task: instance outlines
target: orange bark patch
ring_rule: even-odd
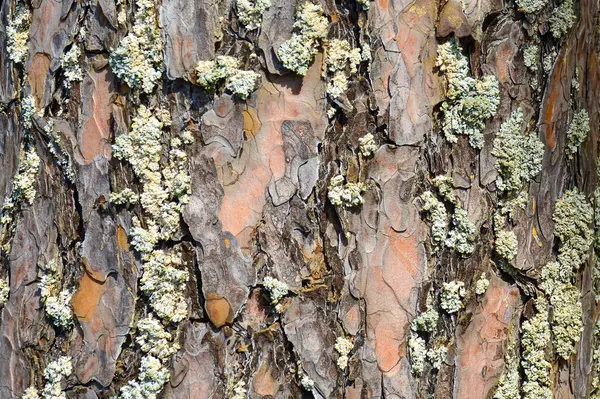
[[[128,251],[129,247],[127,239],[127,233],[123,227],[119,225],[118,227],[117,225],[117,242],[120,249],[123,250]]]
[[[218,328],[232,321],[231,308],[227,300],[219,295],[211,293],[207,295],[207,300],[205,305],[208,316],[212,323]]]
[[[72,301],[72,307],[74,313],[80,321],[89,322],[100,300],[106,289],[104,284],[95,280],[86,272],[81,278],[77,292],[74,295]]]
[[[509,325],[514,313],[518,297],[518,290],[506,283],[494,278],[483,299],[483,306],[478,306],[468,326],[457,334],[456,381],[456,398],[487,398],[496,384],[504,366],[503,353],[504,342],[507,338]]]
[[[274,77],[274,82],[266,81],[256,94],[256,111],[249,109],[244,116],[244,129],[250,132],[257,131],[244,142],[241,156],[232,160],[213,158],[217,169],[229,168],[238,173],[235,180],[220,181],[224,188],[224,195],[219,216],[223,230],[234,235],[242,249],[248,249],[252,232],[260,220],[267,198],[266,191],[271,181],[284,175],[286,166],[286,162],[282,147],[283,141],[281,130],[282,123],[287,120],[309,120],[316,134],[322,134],[327,123],[323,111],[324,107],[318,99],[323,97],[323,84],[320,73],[320,66],[323,57],[319,54],[302,82],[299,93],[293,89],[298,83],[298,77]],[[215,109],[215,113],[226,112],[217,105]],[[218,178],[223,179],[225,175],[221,174]]]
[[[45,84],[50,64],[50,59],[47,54],[40,53],[36,53],[33,58],[31,63],[29,76],[29,80],[32,90],[32,94],[35,99],[37,106],[39,107],[43,106]]]
[[[102,148],[105,143],[110,141],[110,130],[109,125],[112,109],[111,87],[112,83],[112,74],[108,68],[98,73],[91,73],[91,77],[94,83],[94,88],[92,96],[92,103],[91,116],[85,124],[80,146],[82,155],[86,163],[90,163],[96,156],[102,153]]]
[[[260,128],[261,125],[255,110],[253,108],[249,108],[244,111],[244,123],[243,127],[245,135],[247,140],[253,139]]]

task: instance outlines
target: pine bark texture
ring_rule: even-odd
[[[167,138],[188,129],[196,140],[186,148],[191,179],[190,201],[183,209],[177,234],[157,246],[179,250],[189,277],[184,288],[189,317],[167,327],[181,347],[168,361],[169,378],[159,398],[232,398],[240,380],[251,398],[493,398],[501,376],[518,367],[521,385],[525,377],[521,364],[523,323],[536,313],[532,299],[538,297],[541,269],[556,256],[558,246],[552,217],[557,199],[575,186],[593,203],[597,180],[596,170],[599,92],[597,1],[576,0],[574,24],[559,41],[549,32],[549,18],[560,3],[553,1],[535,15],[524,14],[512,1],[376,0],[367,11],[353,1],[321,2],[329,22],[328,39],[346,39],[355,49],[369,43],[373,61],[361,63],[357,74],[351,76],[348,90],[337,101],[328,97],[322,46],[304,77],[285,69],[275,52],[292,35],[297,7],[305,1],[277,0],[264,12],[261,29],[248,32],[239,22],[235,0],[165,0],[155,2],[156,23],[164,44],[162,78],[149,94],[131,89],[112,69],[108,58],[132,27],[138,0],[33,0],[22,3],[31,13],[25,62],[14,64],[7,51],[7,28],[18,7],[14,0],[0,0],[0,197],[11,197],[24,143],[34,149],[42,162],[34,180],[35,198],[17,207],[0,275],[9,279],[10,294],[0,313],[0,398],[21,398],[28,387],[44,388],[44,368],[61,356],[71,356],[74,371],[60,384],[67,398],[106,398],[118,395],[121,387],[138,377],[142,353],[136,338],[136,323],[152,311],[147,294],[141,292],[142,259],[130,242],[134,216],[145,220],[140,205],[123,206],[111,203],[109,194],[128,187],[138,194],[142,187],[130,165],[112,153],[116,137],[127,133],[140,106],[169,110],[173,123],[163,129]],[[492,143],[502,123],[517,109],[522,109],[527,130],[544,142],[542,171],[522,188],[529,200],[510,227],[519,240],[511,274],[501,268],[494,250],[493,214],[499,201]],[[500,86],[500,104],[494,117],[486,120],[483,149],[473,149],[464,135],[454,145],[443,138],[441,106],[446,97],[447,79],[436,65],[438,46],[453,38],[461,45],[472,76],[495,75]],[[599,359],[593,356],[600,335],[593,333],[598,318],[593,247],[579,271],[574,283],[580,293],[583,329],[574,354],[566,361],[547,348],[551,389],[556,398],[592,398]],[[476,229],[475,252],[465,257],[447,249],[435,252],[420,196],[440,174],[453,177],[454,191]],[[219,88],[213,93],[197,85],[193,75],[197,63],[223,55],[235,56],[244,68],[261,74],[260,86],[244,101]],[[449,349],[437,369],[428,360],[420,377],[414,374],[408,344],[412,319],[427,309],[428,294],[441,315],[427,346]],[[43,266],[53,259],[58,262],[63,287],[76,291],[70,303],[75,319],[69,328],[56,328],[45,313],[39,287]],[[328,184],[338,174],[367,186],[361,207],[334,206],[328,199]],[[588,110],[591,131],[570,160],[566,151],[567,132],[576,110]],[[443,282],[463,281],[466,294],[459,312],[450,314],[439,308]],[[64,86],[67,79],[61,57],[73,45],[81,47],[82,80]],[[52,139],[45,128],[52,121],[75,175],[71,182],[49,146]],[[274,277],[290,288],[276,309],[263,285],[265,277]],[[335,345],[338,336],[351,340],[348,367],[340,369]],[[371,132],[378,146],[372,158],[359,155],[359,139]],[[27,133],[23,125],[24,100],[32,95],[37,109]],[[523,52],[530,45],[540,46],[536,72],[525,66]],[[475,295],[475,286],[483,272],[490,283],[484,294]],[[312,392],[299,385],[303,375],[315,382]],[[334,106],[337,115],[328,119],[327,109]],[[511,352],[517,363],[507,364]]]

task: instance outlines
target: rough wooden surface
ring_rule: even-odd
[[[536,16],[525,16],[512,1],[375,0],[367,12],[353,1],[321,3],[330,22],[329,37],[372,46],[372,63],[362,63],[345,94],[352,110],[340,106],[336,116],[329,120],[322,48],[304,78],[284,69],[275,50],[292,35],[297,3],[293,0],[276,1],[264,14],[261,31],[245,31],[237,19],[235,1],[167,0],[155,3],[164,44],[164,72],[157,89],[137,97],[111,70],[108,57],[131,26],[136,1],[33,0],[23,3],[32,12],[27,61],[17,66],[8,58],[6,29],[15,9],[15,0],[0,0],[0,198],[11,196],[22,141],[30,139],[41,159],[34,202],[19,208],[8,254],[3,252],[0,276],[10,278],[10,294],[0,317],[0,399],[20,398],[29,386],[44,387],[44,368],[60,355],[72,356],[74,371],[62,385],[68,398],[110,398],[139,373],[140,353],[135,341],[135,323],[149,311],[146,297],[139,291],[140,255],[130,246],[132,217],[140,208],[117,207],[107,201],[116,187],[140,187],[129,166],[112,155],[114,138],[128,131],[137,105],[160,106],[171,113],[171,132],[191,130],[196,143],[187,149],[192,187],[190,202],[184,206],[179,234],[163,245],[180,248],[191,276],[185,289],[190,317],[175,327],[180,348],[169,362],[170,379],[160,395],[166,398],[218,398],[230,396],[231,373],[246,383],[248,398],[492,398],[505,369],[508,346],[520,354],[520,325],[529,318],[541,268],[557,253],[552,216],[556,199],[575,186],[592,200],[597,181],[596,170],[599,98],[597,1],[581,0],[575,6],[576,21],[566,37],[555,41],[547,29],[554,2]],[[492,215],[498,204],[492,142],[502,122],[517,108],[523,109],[528,128],[544,142],[543,171],[524,188],[530,200],[512,228],[520,242],[513,275],[496,266],[493,250]],[[494,75],[500,84],[500,109],[485,125],[483,150],[472,149],[463,135],[452,145],[442,135],[440,106],[446,95],[445,77],[435,65],[438,46],[452,37],[462,44],[473,76]],[[475,252],[465,258],[447,250],[434,255],[418,197],[431,186],[432,177],[452,175],[460,199],[477,231]],[[590,398],[597,361],[592,355],[600,337],[593,334],[598,315],[593,276],[597,273],[591,249],[588,263],[579,270],[576,285],[581,293],[584,330],[569,361],[552,357],[552,389],[557,398]],[[462,280],[468,292],[458,315],[441,314],[435,335],[449,350],[439,370],[428,366],[418,379],[411,369],[408,342],[412,318],[425,310],[428,292],[439,295],[442,282]],[[235,55],[245,67],[261,74],[261,85],[246,101],[224,92],[208,93],[192,83],[197,61],[214,59],[218,55]],[[75,291],[71,306],[76,320],[70,330],[55,329],[45,315],[39,291],[40,266],[59,256],[63,285]],[[360,208],[335,207],[326,198],[330,179],[342,171],[348,180],[368,183]],[[575,109],[587,109],[592,129],[573,160],[565,158],[566,134]],[[70,183],[48,148],[44,126],[53,121],[71,160],[76,179]],[[82,47],[83,80],[66,89],[60,58],[73,41]],[[267,275],[277,278],[291,289],[277,313],[261,283]],[[537,43],[552,63],[545,74],[540,61],[535,75],[524,64],[523,49]],[[25,138],[21,119],[23,98],[32,95],[38,107],[30,137]],[[336,337],[349,337],[354,345],[346,370],[337,367]],[[380,146],[371,159],[358,157],[359,138],[371,132]],[[484,295],[474,295],[476,281],[483,271],[491,282]],[[298,367],[315,383],[311,394],[299,386]],[[123,6],[129,16],[124,25],[117,19]],[[572,89],[573,79],[578,79],[579,90]],[[538,78],[538,91],[529,84]]]

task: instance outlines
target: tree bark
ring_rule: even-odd
[[[524,384],[530,380],[523,338],[526,324],[543,312],[533,304],[546,295],[550,341],[541,355],[551,366],[545,372],[554,398],[600,398],[600,328],[598,324],[598,274],[593,244],[585,248],[585,262],[577,267],[571,282],[578,290],[582,329],[567,360],[557,354],[557,309],[542,282],[542,272],[566,244],[555,236],[555,207],[565,193],[576,189],[595,207],[599,88],[597,1],[581,0],[574,5],[575,22],[561,38],[553,37],[551,20],[562,3],[552,0],[537,13],[526,14],[513,1],[376,0],[366,10],[354,1],[320,2],[328,23],[327,38],[315,40],[317,52],[304,77],[285,68],[276,51],[297,32],[297,10],[305,1],[276,1],[264,11],[260,28],[248,31],[240,20],[240,6],[236,1],[174,0],[153,1],[148,23],[159,32],[160,77],[150,90],[134,87],[114,65],[114,53],[135,27],[142,1],[0,0],[0,197],[7,199],[1,212],[3,233],[0,277],[8,279],[10,291],[0,311],[0,398],[21,398],[30,386],[47,398],[48,366],[63,356],[70,357],[73,370],[57,384],[67,398],[125,397],[120,388],[143,378],[140,368],[150,350],[142,348],[140,320],[153,316],[171,336],[168,343],[175,353],[160,360],[169,374],[158,398],[274,397],[359,398],[526,398]],[[160,313],[143,276],[151,269],[133,234],[137,219],[147,229],[151,217],[142,197],[138,203],[120,204],[110,195],[128,188],[143,195],[149,187],[129,157],[115,156],[117,138],[131,135],[143,107],[151,111],[144,120],[162,120],[161,109],[169,112],[170,122],[161,123],[159,173],[163,190],[174,182],[166,173],[178,135],[190,131],[194,142],[185,145],[185,171],[192,181],[186,199],[149,194],[160,205],[179,203],[176,230],[151,247],[180,257],[174,268],[187,275],[172,291],[183,292],[185,315],[180,321]],[[493,216],[508,200],[499,187],[494,142],[503,123],[519,108],[523,113],[522,134],[532,134],[543,143],[542,171],[517,190],[528,198],[506,226],[518,239],[517,257],[506,263],[497,253]],[[450,76],[436,62],[441,44],[454,40],[468,62],[469,77],[495,76],[500,90],[498,110],[485,121],[483,148],[473,148],[463,133],[454,144],[445,139],[443,128]],[[474,227],[474,252],[464,255],[445,245],[436,250],[431,219],[423,209],[423,192],[430,191],[444,203],[432,180],[439,175],[452,177],[452,193]],[[202,87],[195,66],[222,56],[235,56],[241,69],[260,73],[260,82],[245,100],[220,83],[211,88]],[[344,67],[350,85],[338,99],[327,93],[333,78],[325,51],[336,38],[372,56],[359,62],[356,74]],[[73,322],[61,327],[49,313],[42,286],[54,263],[60,288],[74,294],[68,302]],[[359,206],[336,205],[330,194],[337,174],[347,183],[364,183]],[[15,63],[9,26],[23,10],[29,11],[25,60]],[[567,135],[579,110],[587,111],[590,131],[572,154]],[[464,283],[457,313],[443,308],[444,283]],[[423,339],[426,350],[443,348],[439,364],[425,354],[422,372],[416,371],[417,354],[410,337]],[[440,316],[431,330],[418,332],[412,320],[432,308]],[[515,397],[497,393],[512,370],[516,370]],[[361,152],[361,140],[370,132],[377,147],[372,154]],[[340,337],[351,343],[347,367],[341,367]],[[18,183],[32,170],[31,202]],[[279,300],[269,284],[269,277],[288,287]],[[63,56],[75,46],[81,50],[71,66]],[[27,168],[27,153],[39,156],[40,168]],[[475,291],[482,274],[490,285],[480,294]],[[535,45],[540,50],[532,62],[523,54]],[[28,97],[33,99],[35,112],[27,114]],[[81,78],[70,78],[79,66]]]

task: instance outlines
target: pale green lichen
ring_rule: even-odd
[[[142,358],[139,373],[137,380],[133,380],[121,388],[121,392],[120,399],[156,399],[161,391],[164,385],[168,382],[170,374],[168,370],[160,360],[151,355],[147,355]]]
[[[296,14],[296,21],[293,27],[298,31],[293,33],[292,37],[281,45],[276,52],[279,59],[287,69],[293,71],[302,76],[306,75],[307,71],[315,56],[320,42],[327,36],[328,26],[328,19],[324,15],[321,5],[312,3],[309,1],[302,4]]]
[[[594,240],[594,231],[590,226],[593,221],[594,215],[593,208],[584,195],[575,188],[567,191],[556,202],[553,217],[555,223],[554,234],[560,241],[558,260],[561,264],[575,271],[585,262],[589,255],[588,251]]]
[[[353,349],[354,345],[351,341],[343,337],[338,337],[334,346],[335,350],[338,352],[339,356],[337,362],[338,367],[342,370],[346,369],[349,360],[348,356]]]
[[[512,231],[500,230],[495,235],[494,247],[495,251],[500,257],[509,262],[514,259],[517,255],[518,251],[518,242],[516,234]]]
[[[117,193],[113,193],[115,192],[110,193],[109,198],[110,202],[116,205],[120,205],[133,204],[137,203],[139,201],[139,197],[134,191],[129,188],[127,188]]]
[[[29,204],[32,204],[36,195],[35,183],[40,166],[40,159],[34,146],[32,146],[26,151],[21,151],[19,168],[17,173],[14,178],[13,195],[13,202],[18,202],[23,201]]]
[[[73,322],[73,313],[71,307],[71,301],[73,294],[73,290],[62,289],[62,285],[58,267],[55,260],[51,259],[45,266],[40,265],[41,268],[45,270],[45,274],[41,278],[39,284],[40,294],[46,314],[54,326],[65,329],[71,326]]]
[[[554,65],[554,63],[557,57],[557,53],[555,48],[553,50],[544,56],[542,64],[544,72],[547,74],[551,72]]]
[[[66,178],[71,182],[75,182],[75,174],[72,165],[71,158],[63,142],[59,133],[54,129],[54,121],[49,121],[44,128],[45,133],[48,135],[49,139],[48,144],[48,148],[50,152],[56,159]]]
[[[327,88],[327,93],[331,98],[336,99],[340,97],[347,92],[350,77],[357,73],[358,66],[364,59],[359,48],[352,49],[350,43],[346,40],[333,39],[327,42],[325,49],[326,72],[334,75],[330,79]],[[345,71],[349,70],[349,74]]]
[[[34,386],[30,386],[32,387],[27,388],[24,392],[22,399],[40,399],[40,397],[38,393],[36,388]]]
[[[411,330],[415,332],[419,332],[430,333],[434,331],[436,326],[439,319],[439,315],[435,308],[429,303],[426,311],[416,316],[413,320],[411,324]]]
[[[233,394],[230,399],[246,399],[247,397],[247,390],[245,386],[245,382],[243,380],[239,380],[241,381],[238,381],[233,390]]]
[[[170,375],[167,362],[169,358],[178,351],[180,347],[176,341],[161,322],[150,315],[138,321],[137,326],[139,334],[135,339],[144,354],[141,362],[140,371],[137,380],[131,380],[126,385],[121,388],[120,399],[156,399],[163,387],[168,382]]]
[[[61,58],[61,67],[63,68],[65,80],[63,81],[66,87],[70,88],[72,82],[83,81],[83,72],[79,60],[81,53],[80,47],[76,44],[73,44],[70,49],[70,50],[63,54]]]
[[[554,38],[558,40],[560,39],[568,33],[572,27],[576,19],[573,6],[573,0],[564,0],[560,5],[560,6],[554,9],[549,19],[550,30]]]
[[[576,350],[575,346],[579,340],[583,331],[582,310],[580,299],[580,293],[577,288],[569,284],[557,284],[550,297],[550,303],[553,309],[551,322],[553,341],[556,353],[564,359],[569,359],[572,354],[575,354]]]
[[[588,136],[590,131],[590,122],[588,112],[584,108],[575,113],[567,132],[567,137],[565,151],[567,155],[567,159],[572,159],[577,152],[578,148]]]
[[[541,286],[548,296],[553,309],[551,323],[554,347],[558,355],[566,360],[575,352],[575,346],[579,339],[583,330],[582,313],[579,290],[572,283],[576,272],[589,256],[589,251],[594,239],[594,233],[590,226],[593,220],[593,209],[583,194],[574,189],[565,192],[556,202],[553,217],[555,224],[554,235],[560,240],[558,261],[549,262],[541,271]]]
[[[414,375],[418,377],[422,375],[426,362],[427,351],[426,344],[425,340],[421,337],[415,334],[411,334],[409,338],[408,345],[411,362],[411,368]]]
[[[73,373],[73,369],[71,361],[71,357],[62,356],[47,365],[44,371],[44,377],[46,382],[42,391],[42,397],[45,399],[66,399],[66,395],[62,388],[62,382]]]
[[[361,155],[365,158],[371,157],[377,150],[379,148],[377,144],[374,139],[374,137],[371,133],[367,133],[366,135],[358,139],[359,143],[359,150]]]
[[[488,75],[479,80],[470,76],[467,58],[461,54],[461,49],[453,39],[438,47],[438,56],[436,64],[445,75],[448,83],[447,99],[442,105],[442,110],[444,117],[442,128],[446,139],[452,143],[457,143],[457,134],[464,134],[468,136],[470,145],[474,148],[480,149],[483,145],[483,132],[485,125],[485,121],[495,115],[499,104],[499,88],[497,79],[493,76]]]
[[[516,0],[516,3],[521,11],[530,14],[536,14],[544,8],[547,4],[548,0]]]
[[[364,183],[344,183],[345,178],[341,175],[337,175],[331,179],[328,189],[328,198],[333,205],[340,206],[347,208],[352,208],[364,204],[364,199],[361,195],[368,189]]]
[[[448,213],[444,204],[436,198],[436,196],[430,191],[426,191],[419,197],[423,202],[422,210],[428,214],[428,218],[431,223],[431,239],[434,249],[439,249],[444,247],[448,231],[448,224],[450,219]]]
[[[460,281],[454,281],[447,283],[443,283],[443,289],[440,296],[440,307],[444,310],[449,314],[457,313],[463,306],[462,299],[466,294],[464,287],[464,283]]]
[[[269,276],[264,278],[263,285],[268,292],[271,300],[271,304],[277,305],[281,299],[287,295],[289,290],[287,284]]]
[[[225,89],[235,95],[242,99],[246,99],[249,95],[257,89],[259,85],[260,75],[252,71],[239,70],[240,65],[238,60],[233,57],[227,56],[217,56],[214,61],[200,61],[196,67],[196,82],[202,87],[207,90],[215,90],[220,84],[224,84]]]
[[[21,123],[24,129],[28,131],[32,128],[33,124],[33,117],[38,111],[37,106],[35,100],[33,96],[30,95],[26,97],[21,101]]]
[[[437,176],[433,179],[433,183],[436,188],[438,192],[443,198],[446,201],[452,204],[456,204],[457,200],[455,195],[453,191],[454,187],[454,182],[451,176],[439,175],[441,176]]]
[[[431,364],[433,369],[439,370],[444,362],[445,362],[447,358],[448,348],[444,346],[438,346],[440,347],[431,348],[427,350],[427,359]]]
[[[161,79],[163,70],[163,42],[157,22],[154,2],[150,0],[136,0],[135,22],[128,34],[119,42],[118,46],[110,55],[109,62],[114,74],[132,88],[140,88],[146,93],[150,93]]]
[[[494,394],[493,399],[521,399],[520,388],[520,379],[518,357],[514,355],[514,349],[508,347],[505,356],[505,369],[499,380],[498,385]]]
[[[0,307],[2,307],[8,300],[10,291],[10,287],[8,278],[9,277],[0,279]]]
[[[525,377],[522,387],[523,399],[552,399],[550,375],[551,365],[546,358],[546,351],[550,343],[550,326],[548,320],[547,301],[541,297],[536,300],[536,306],[537,312],[534,317],[524,322],[522,326],[522,337],[521,342],[523,350],[521,356],[521,364]]]
[[[29,31],[31,20],[31,13],[25,4],[19,1],[15,5],[15,11],[12,19],[9,19],[8,24],[6,27],[6,47],[9,58],[16,64],[23,64],[27,58],[29,52],[28,41]]]
[[[456,206],[452,218],[453,228],[449,232],[448,237],[445,242],[446,246],[454,249],[461,254],[465,255],[470,254],[474,251],[474,243],[476,230],[474,224],[469,220],[467,211],[458,206]]]
[[[494,140],[494,145],[492,153],[496,158],[495,167],[498,172],[498,176],[496,180],[496,184],[499,190],[503,192],[518,192],[524,184],[532,180],[541,171],[544,152],[544,146],[537,136],[533,134],[524,135],[522,132],[523,120],[523,112],[519,109],[511,113],[508,119],[503,122]]]
[[[482,272],[481,277],[477,280],[476,284],[475,293],[478,295],[484,295],[488,288],[490,283],[486,276],[485,272]]]
[[[254,30],[260,28],[263,18],[263,14],[271,5],[271,0],[237,0],[236,2],[237,12],[239,20],[247,30]]]
[[[140,281],[140,288],[143,293],[149,297],[149,302],[153,310],[161,319],[176,323],[185,319],[188,314],[188,309],[185,297],[185,285],[189,277],[187,270],[181,270],[182,261],[180,253],[155,250],[145,259],[142,277]]]
[[[160,109],[154,112],[142,105],[138,109],[133,119],[130,131],[117,137],[113,146],[113,154],[120,159],[127,160],[133,168],[135,174],[144,186],[140,198],[140,204],[149,217],[144,228],[138,218],[133,218],[134,226],[131,231],[133,246],[141,253],[150,253],[159,240],[169,240],[179,228],[181,207],[188,202],[191,191],[189,173],[187,169],[187,156],[182,146],[187,142],[183,137],[175,137],[171,140],[168,161],[168,165],[161,164],[161,155],[165,150],[161,141],[164,127],[170,125],[170,118],[168,112]]]

